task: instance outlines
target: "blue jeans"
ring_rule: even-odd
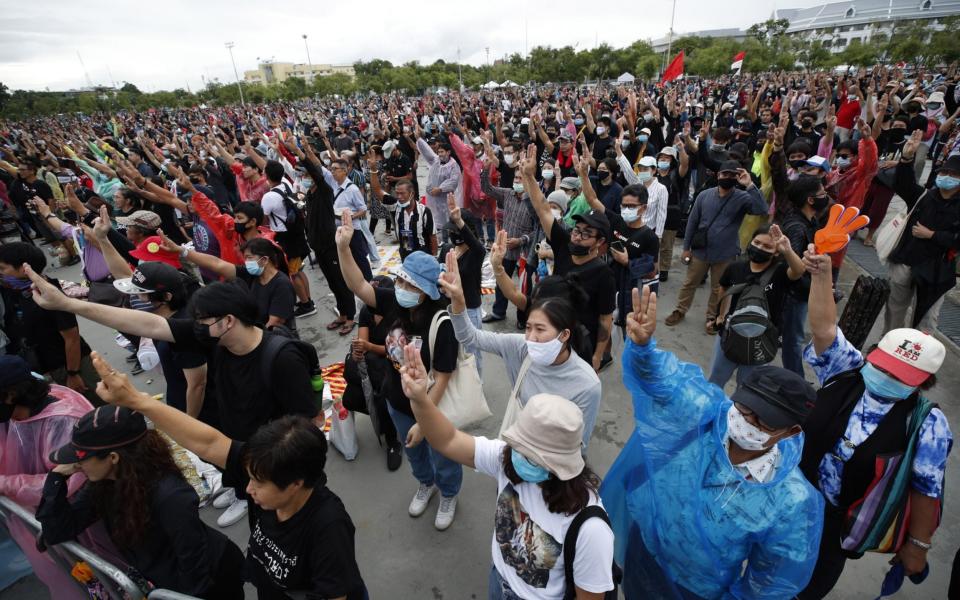
[[[723,388],[732,375],[735,370],[737,371],[737,383],[738,389],[741,384],[742,380],[756,367],[737,364],[726,357],[721,347],[721,335],[716,337],[714,356],[709,377],[709,381]]]
[[[422,485],[437,485],[443,497],[449,498],[457,495],[461,487],[463,472],[461,465],[443,456],[434,450],[425,439],[413,448],[403,447],[411,467],[414,476]],[[398,438],[403,444],[411,427],[416,423],[413,417],[401,412],[397,411],[388,403],[388,409],[397,431]]]
[[[470,321],[477,330],[482,330],[482,319],[481,315],[482,311],[482,307],[476,308],[467,308],[466,313]],[[473,350],[479,375],[482,377],[482,353],[479,347]]]
[[[488,592],[488,600],[521,600],[520,596],[516,595],[513,591],[500,575],[495,566],[492,565],[489,577]]]
[[[784,300],[781,333],[782,339],[781,359],[783,367],[803,377],[804,373],[802,357],[802,349],[805,336],[804,331],[804,324],[807,318],[808,302],[799,300],[788,294]]]

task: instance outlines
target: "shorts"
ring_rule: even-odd
[[[288,260],[287,267],[288,265],[288,271],[290,275],[294,275],[298,273],[302,270],[303,264],[303,257],[297,257]]]

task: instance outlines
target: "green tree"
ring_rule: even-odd
[[[9,92],[9,88],[4,84],[0,81],[0,113],[4,110],[8,103],[11,97]]]

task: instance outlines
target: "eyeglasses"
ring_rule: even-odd
[[[738,402],[734,402],[734,405],[738,411],[742,414],[747,421],[765,432],[772,432],[777,431],[777,428],[772,428],[764,424],[757,416],[754,412],[744,405]]]
[[[597,233],[591,233],[588,229],[582,228],[575,228],[571,230],[571,239],[575,236],[581,239],[586,240],[599,237]]]
[[[839,154],[837,155],[838,159],[842,158],[843,159],[850,159],[852,158],[852,154]]]

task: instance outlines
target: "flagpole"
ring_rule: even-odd
[[[668,37],[668,47],[666,57],[669,58],[672,54],[672,39],[674,31],[674,25],[676,4],[676,0],[673,0],[672,7],[671,19],[671,23],[669,32]]]

